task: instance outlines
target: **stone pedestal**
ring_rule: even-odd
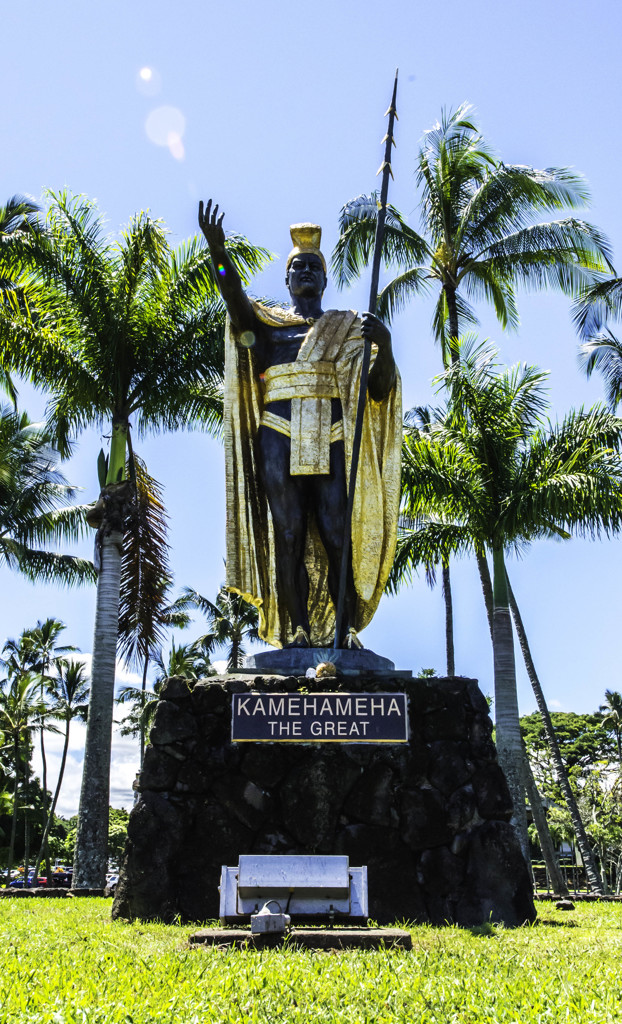
[[[370,917],[383,924],[399,920],[477,925],[491,918],[512,927],[535,918],[530,879],[511,825],[511,799],[495,753],[487,704],[474,679],[407,679],[382,673],[382,679],[371,674],[311,681],[300,677],[242,675],[204,679],[190,689],[184,679],[171,678],[163,689],[138,785],[140,797],[130,816],[127,847],[113,908],[113,917],[192,921],[204,921],[218,916],[220,866],[237,864],[240,853],[346,853],[352,865],[368,865]],[[315,692],[404,692],[408,695],[411,736],[409,744],[394,745],[231,743],[231,695],[235,692],[289,692],[311,689]]]

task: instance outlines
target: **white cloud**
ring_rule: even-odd
[[[117,659],[115,673],[115,683],[116,687],[123,685],[141,685],[142,679],[140,674],[129,670],[123,661]],[[85,666],[86,674],[90,677],[92,662],[92,653],[85,653],[79,652],[69,655],[72,659],[81,663]]]
[[[113,726],[110,789],[110,802],[112,807],[124,807],[129,810],[133,804],[134,796],[132,784],[139,767],[139,740],[121,736],[118,726]],[[85,723],[75,721],[71,723],[68,756],[56,813],[64,817],[70,817],[78,813],[86,730]],[[64,735],[46,733],[45,738],[48,789],[53,793],[56,786],[61,763]],[[37,741],[33,755],[33,768],[36,775],[42,780],[42,764],[39,744]]]

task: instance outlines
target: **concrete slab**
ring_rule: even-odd
[[[412,949],[412,938],[409,932],[397,929],[385,929],[325,928],[321,929],[305,928],[292,929],[285,938],[272,935],[252,935],[249,929],[219,928],[208,928],[193,933],[189,938],[190,945],[215,945],[221,947],[237,946],[241,949],[262,948],[281,946],[328,950],[333,949],[368,949],[391,948],[406,950]]]

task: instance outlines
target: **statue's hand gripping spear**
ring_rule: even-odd
[[[351,555],[351,525],[360,450],[371,354],[371,342],[364,336],[364,344],[362,365],[352,450],[352,454],[344,529],[337,608],[336,612],[334,645],[335,649],[341,647],[348,566]],[[375,235],[368,311],[375,314],[388,194],[389,176],[393,177],[391,166],[391,149],[394,144],[394,123],[396,116],[396,104],[398,73],[396,70],[392,99],[387,112],[389,118],[387,132],[383,140],[386,144],[383,162],[377,174],[382,173],[380,198]]]

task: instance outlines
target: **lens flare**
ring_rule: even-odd
[[[244,347],[250,348],[254,346],[256,339],[254,333],[251,331],[244,331],[240,336],[240,344]]]
[[[145,122],[145,130],[150,141],[159,146],[166,146],[175,159],[183,160],[185,153],[182,139],[185,129],[185,117],[179,109],[171,106],[162,106],[151,111]]]
[[[185,156],[185,149],[180,135],[176,132],[169,132],[167,144],[172,156],[178,160],[183,160]]]
[[[137,71],[135,81],[137,90],[144,95],[149,96],[154,96],[161,92],[162,85],[161,76],[155,68],[145,65]]]
[[[218,272],[221,276],[225,276],[226,272],[225,268],[222,264],[218,264],[217,268]]]

